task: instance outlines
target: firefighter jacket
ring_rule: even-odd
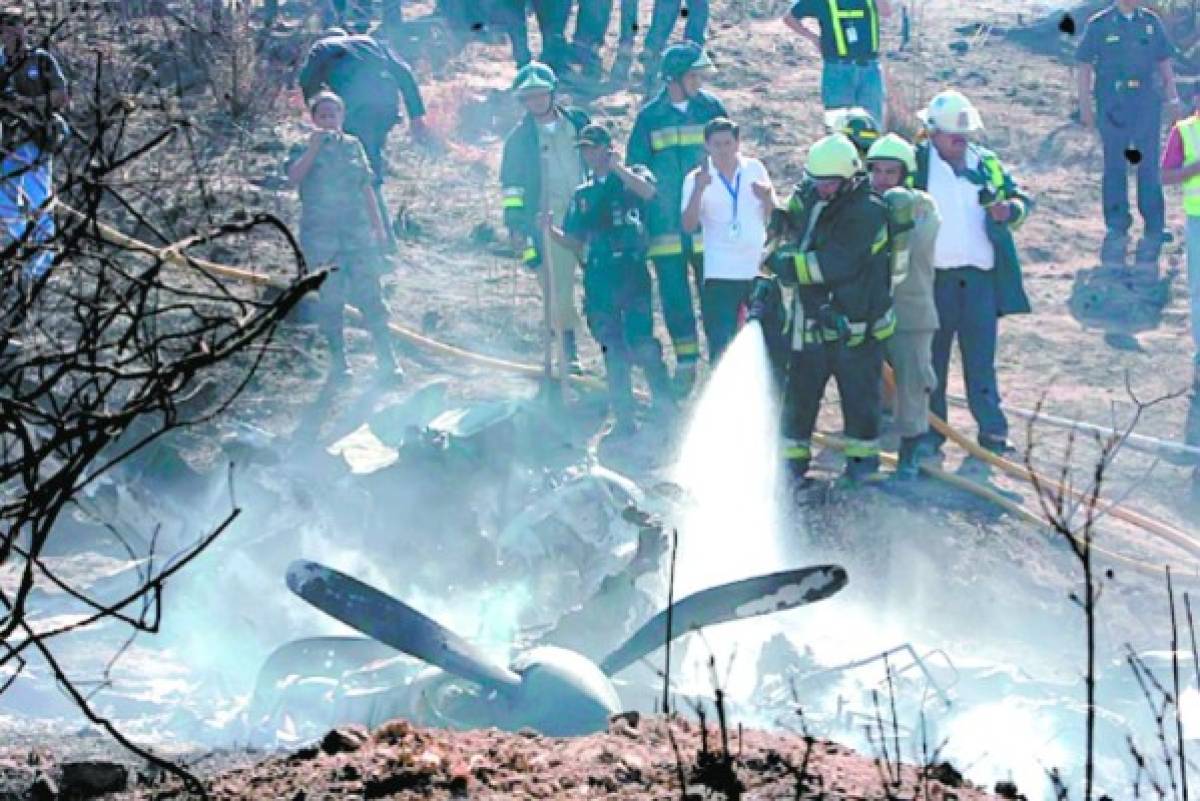
[[[819,203],[814,189],[802,185],[796,189],[788,203],[788,228],[793,234],[771,253],[770,264],[785,286],[795,286],[792,346],[796,350],[817,345],[839,343],[853,348],[871,338],[884,341],[894,333],[896,323],[892,305],[890,245],[886,204],[872,190],[864,177],[858,177],[846,190],[827,203]]]
[[[626,164],[645,166],[658,179],[658,193],[649,205],[647,224],[651,239],[648,255],[652,258],[680,255],[683,251],[681,197],[683,183],[687,174],[702,163],[706,156],[703,131],[705,124],[715,118],[728,115],[720,99],[703,90],[689,99],[686,111],[680,111],[672,103],[668,91],[664,87],[657,96],[643,107],[638,114],[631,133],[626,156]]]
[[[1025,220],[1034,207],[1034,200],[1020,189],[994,153],[986,148],[973,143],[968,146],[979,156],[979,174],[967,177],[980,185],[981,199],[984,203],[1008,201],[1012,203],[1014,213],[1007,222],[999,223],[987,216],[986,225],[987,234],[994,247],[998,315],[1030,313],[1031,306],[1024,289],[1020,263],[1013,233]],[[933,143],[926,141],[917,146],[917,171],[914,181],[915,188],[928,191],[930,149]]]
[[[542,195],[542,163],[536,119],[527,113],[505,140],[500,168],[500,180],[503,196],[503,212],[504,224],[509,231],[526,236],[531,244],[522,255],[523,262],[535,265],[540,259],[533,242],[538,241],[536,219]],[[579,108],[557,106],[558,114],[577,132],[590,122],[588,115]]]

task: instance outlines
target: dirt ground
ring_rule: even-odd
[[[1010,26],[1049,9],[1045,3],[925,1],[915,23],[913,45],[886,60],[893,121],[901,129],[939,88],[957,87],[979,104],[990,144],[1039,203],[1017,237],[1034,314],[1002,321],[998,365],[1006,403],[1031,410],[1044,396],[1048,413],[1101,423],[1122,422],[1131,412],[1125,381],[1144,399],[1179,393],[1192,379],[1179,192],[1168,189],[1169,222],[1176,238],[1163,255],[1164,274],[1173,275],[1166,307],[1136,323],[1080,321],[1072,310],[1096,261],[1101,238],[1098,137],[1071,124],[1075,79],[1068,60],[1035,55],[996,32],[958,32],[971,22]],[[842,605],[787,620],[814,645],[861,625],[858,656],[919,635],[951,652],[962,667],[977,659],[1021,665],[1077,698],[1083,639],[1077,611],[1066,597],[1079,586],[1075,563],[1054,535],[930,485],[901,498],[874,491],[799,514],[783,554],[807,562],[828,558],[847,564],[854,579]],[[519,114],[505,90],[512,72],[506,44],[474,44],[437,71],[418,65],[430,125],[444,137],[447,153],[431,155],[397,131],[391,140],[386,195],[406,224],[397,269],[385,281],[394,321],[441,341],[502,358],[537,364],[542,354],[541,313],[536,280],[503,251],[497,176],[502,138]],[[474,798],[668,798],[676,763],[661,720],[569,742],[483,731],[456,735],[395,725],[345,754],[281,754],[254,768],[240,766],[261,756],[242,753],[205,768],[223,798],[447,797],[464,792]],[[381,391],[368,387],[372,352],[364,331],[350,336],[355,383],[330,397],[322,392],[324,350],[310,325],[286,330],[279,354],[232,411],[232,419],[265,433],[287,455],[299,444],[326,445],[357,427],[366,415],[435,380],[447,382],[447,395],[462,401],[531,396],[536,388],[528,379],[410,349],[402,351],[406,385]],[[714,4],[710,48],[720,68],[712,87],[743,127],[744,151],[763,159],[780,189],[799,179],[806,145],[821,134],[818,55],[789,35],[775,12],[745,3]],[[736,743],[752,798],[881,798],[878,764],[831,744],[816,744],[808,772],[821,777],[824,794],[799,795],[781,757],[794,766],[804,759],[804,739],[747,730]],[[172,723],[201,716],[185,699],[213,689],[186,669],[230,665],[220,643],[183,639],[165,654],[135,649],[113,695],[156,717],[145,737],[168,739]],[[1196,535],[1200,517],[1190,464],[1171,464],[1126,448],[1108,476],[1108,496]],[[1104,591],[1103,652],[1120,671],[1121,645],[1162,649],[1171,641],[1162,580],[1117,566]],[[82,747],[31,721],[63,712],[47,677],[34,672],[31,686],[4,697],[5,729],[21,737],[13,759],[42,746],[61,755]],[[681,434],[646,426],[631,441],[600,446],[600,460],[647,486],[667,477]],[[275,562],[311,542],[306,532],[263,542],[235,531],[232,546],[255,554],[261,573],[234,561],[199,563],[213,584],[210,595],[187,589],[188,602],[199,606],[243,576],[281,578]],[[1107,519],[1096,540],[1112,551],[1154,563],[1171,562],[1183,590],[1195,590],[1200,574],[1196,552]],[[277,147],[253,148],[228,190],[253,194],[286,219],[298,219],[295,196],[258,188],[280,166]],[[350,497],[332,483],[264,496],[279,507],[257,511],[259,524],[297,525],[305,515],[322,520],[321,498]],[[1182,394],[1147,411],[1138,432],[1182,442],[1192,399]],[[574,395],[574,413],[557,434],[572,457],[583,452],[602,419],[595,403]],[[303,135],[298,97],[291,93],[254,135],[264,143],[291,144]],[[186,432],[178,442],[188,461],[200,471],[220,465],[222,424]],[[368,568],[384,576],[409,555],[392,542],[383,561],[342,518],[334,536]],[[602,94],[589,105],[593,115],[624,134],[640,97],[622,89]],[[243,677],[253,674],[259,654],[278,643],[281,631],[259,632],[241,615],[227,623],[230,632],[254,629],[258,647],[237,664]],[[452,569],[421,566],[404,577],[431,594],[451,592]],[[255,614],[303,630],[294,610],[271,617],[283,603],[264,595]],[[1036,509],[1029,485],[993,474],[992,485]],[[675,733],[684,755],[700,751],[696,726],[681,722]],[[1022,732],[963,728],[970,738],[996,736],[993,752]],[[601,374],[599,349],[586,337],[581,347],[589,372]],[[821,420],[823,429],[836,432],[841,423],[832,402]],[[1094,450],[1085,441],[1075,457],[1086,475]],[[952,409],[952,423],[972,433],[966,410]],[[964,788],[935,795],[930,798],[983,798]],[[1023,448],[1028,432],[1014,416],[1013,439]],[[148,677],[164,679],[172,690],[157,696]],[[1040,436],[1061,449],[1061,438],[1047,429]],[[899,42],[894,23],[887,33],[888,50]],[[951,449],[946,467],[956,469],[960,456]],[[162,787],[137,797],[164,797]],[[955,371],[951,392],[963,393]]]

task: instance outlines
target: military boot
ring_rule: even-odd
[[[1110,267],[1125,267],[1127,255],[1128,237],[1126,232],[1111,228],[1106,235],[1101,246],[1100,257],[1103,266]]]
[[[879,467],[880,461],[878,455],[873,456],[853,457],[848,458],[840,483],[851,486],[859,486],[877,480],[879,476]]]
[[[921,473],[919,464],[921,437],[903,437],[900,441],[897,463],[894,474],[895,480],[908,481],[917,479]]]
[[[673,387],[676,400],[682,403],[690,397],[694,389],[697,377],[698,365],[697,361],[677,363],[675,374],[673,378]]]

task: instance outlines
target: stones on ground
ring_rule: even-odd
[[[369,741],[370,735],[366,728],[361,726],[351,725],[336,728],[328,732],[322,740],[320,746],[321,751],[328,755],[334,755],[342,753],[350,753],[358,750]]]

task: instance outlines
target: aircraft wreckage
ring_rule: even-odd
[[[273,653],[260,672],[253,705],[259,716],[275,717],[280,703],[297,702],[296,690],[304,681],[295,668],[307,662],[313,674],[322,674],[309,689],[328,704],[336,695],[335,714],[339,721],[375,725],[390,717],[406,717],[422,725],[468,728],[493,727],[509,730],[531,728],[549,736],[579,736],[606,730],[610,717],[626,709],[611,678],[680,635],[710,626],[774,613],[822,600],[840,591],[847,584],[847,572],[838,565],[818,565],[750,578],[702,590],[677,601],[655,615],[598,663],[578,651],[548,644],[520,652],[507,668],[492,661],[479,648],[409,605],[353,577],[312,561],[292,562],[287,572],[287,585],[298,597],[371,638],[323,637],[291,642]],[[399,651],[432,666],[409,680],[402,678],[396,663]],[[355,676],[370,676],[361,693],[354,690]],[[395,684],[379,688],[380,679],[391,675]]]

